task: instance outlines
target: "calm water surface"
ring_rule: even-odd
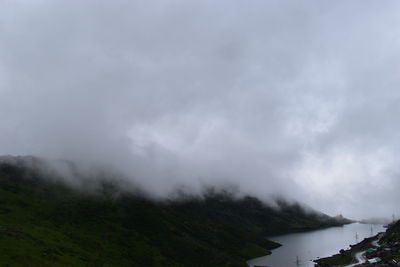
[[[269,238],[269,239],[284,245],[276,249],[272,250],[272,254],[267,256],[256,258],[248,261],[248,266],[261,265],[265,265],[273,267],[288,267],[295,266],[310,267],[315,265],[312,261],[318,257],[325,257],[337,253],[341,249],[348,248],[350,244],[354,244],[360,242],[363,238],[369,237],[385,230],[382,225],[375,225],[354,223],[340,227],[334,227],[308,232],[283,235]],[[298,257],[300,265],[296,263]]]

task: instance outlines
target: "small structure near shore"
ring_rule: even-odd
[[[372,259],[369,259],[367,262],[371,264],[378,263],[382,261],[381,258],[377,257],[376,257]]]

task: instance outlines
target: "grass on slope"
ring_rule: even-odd
[[[274,234],[336,224],[327,217],[307,213],[298,206],[281,205],[282,209],[278,211],[268,207],[255,198],[234,199],[224,194],[210,193],[202,199],[188,199],[184,201],[171,201],[157,204],[142,197],[127,194],[114,197],[109,192],[114,188],[105,182],[100,193],[87,193],[73,189],[55,180],[41,178],[41,173],[21,165],[0,163],[0,266],[247,266],[244,261],[250,258],[268,254],[269,250],[280,245],[262,237],[267,234]]]
[[[224,222],[203,217],[186,210],[180,206],[156,204],[140,197],[126,195],[115,199],[106,195],[88,194],[74,190],[60,183],[42,180],[35,177],[36,174],[14,166],[2,165],[0,171],[0,265],[5,266],[157,266],[244,266],[244,259],[269,253],[267,249],[278,245],[242,229],[235,229]]]

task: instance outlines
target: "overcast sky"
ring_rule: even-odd
[[[400,53],[400,1],[207,1],[148,1],[118,0],[108,1],[0,0],[0,154],[30,155],[109,164],[128,174],[136,182],[158,195],[166,195],[178,185],[197,190],[206,184],[225,185],[238,185],[241,191],[263,197],[280,194],[299,200],[332,215],[340,213],[353,218],[400,213]]]

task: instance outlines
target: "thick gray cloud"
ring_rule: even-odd
[[[332,214],[341,213],[351,217],[398,214],[400,162],[400,125],[397,118],[400,107],[399,75],[400,59],[400,4],[396,1],[336,1],[332,2],[310,1],[300,3],[293,1],[85,1],[1,1],[0,16],[0,154],[28,154],[112,165],[155,194],[163,196],[179,185],[196,190],[207,184],[239,184],[240,190],[266,198],[271,195],[282,194]]]

